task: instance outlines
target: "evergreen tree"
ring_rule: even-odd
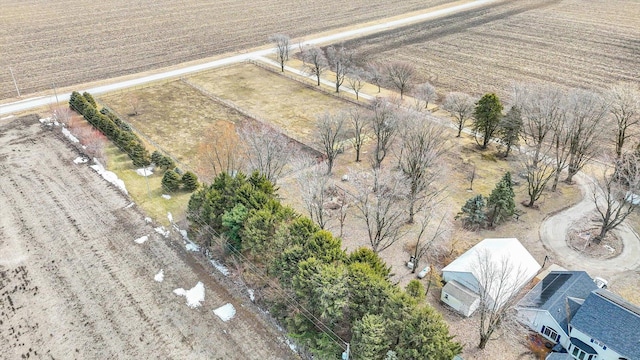
[[[87,92],[85,92],[84,91],[83,96],[88,103],[92,106],[97,109],[97,105],[95,100],[91,94]]]
[[[457,219],[461,218],[465,226],[469,228],[476,229],[484,227],[486,224],[487,218],[485,212],[485,205],[486,205],[484,197],[481,195],[477,195],[472,198],[468,199],[465,204],[455,218]]]
[[[199,186],[197,177],[193,172],[187,171],[182,176],[181,180],[183,187],[184,190],[188,192],[192,192],[196,190]]]
[[[390,348],[391,342],[386,333],[386,321],[382,316],[374,314],[366,314],[359,320],[354,323],[352,331],[353,335],[351,342],[353,345],[352,351],[354,360],[363,360],[382,359]]]
[[[424,287],[420,281],[416,279],[412,279],[407,285],[406,287],[406,291],[409,296],[415,299],[418,303],[424,300],[425,298],[425,291]]]
[[[489,197],[487,201],[487,206],[489,210],[489,219],[491,228],[505,219],[513,215],[515,211],[515,204],[514,199],[515,195],[513,190],[511,176],[510,172],[507,172],[500,181],[499,181]]]
[[[522,114],[520,109],[516,106],[512,106],[510,109],[500,122],[499,129],[499,138],[506,147],[505,154],[504,153],[505,158],[508,156],[512,147],[518,145],[519,139],[523,125]]]
[[[171,157],[167,156],[161,156],[158,163],[157,164],[159,167],[165,170],[171,169],[175,167],[175,163]]]
[[[398,343],[395,349],[399,359],[408,360],[419,359],[442,360],[450,360],[462,351],[462,346],[458,343],[453,341],[453,337],[449,335],[448,327],[441,315],[430,306],[413,307],[409,315],[402,320],[403,325],[399,335]]]
[[[180,185],[180,178],[178,174],[171,170],[169,170],[165,172],[161,182],[163,190],[167,191],[168,192],[173,192],[178,190]]]
[[[242,247],[242,240],[240,236],[240,232],[248,215],[248,211],[244,205],[239,202],[236,206],[222,215],[222,225],[224,230],[223,234],[227,236],[229,244],[233,253],[236,251],[241,251]],[[169,169],[165,174],[173,171]]]
[[[157,166],[160,166],[160,162],[163,156],[158,150],[155,150],[151,155],[151,162]]]
[[[482,144],[478,143],[482,149],[486,149],[493,135],[498,128],[502,114],[503,106],[496,94],[491,93],[489,94],[485,94],[476,104],[474,111],[474,118],[473,129],[476,136],[476,142],[478,141],[477,136],[479,132],[483,138]]]
[[[386,280],[390,275],[391,267],[386,265],[386,263],[380,257],[380,256],[371,249],[367,247],[361,247],[350,253],[348,261],[350,264],[358,262],[368,264],[374,272]]]

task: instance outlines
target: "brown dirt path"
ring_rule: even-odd
[[[135,207],[127,207],[129,200],[84,164],[76,165],[72,161],[78,154],[60,138],[58,130],[47,130],[32,117],[18,119],[0,127],[0,285],[0,358],[88,358],[290,359],[294,357],[277,332],[242,303],[249,301],[227,291],[209,268],[204,267],[185,251],[181,243],[158,235]],[[205,285],[205,300],[200,308],[188,308],[185,299],[172,293],[175,288],[193,288],[199,280]],[[211,310],[231,301],[237,311],[236,317],[225,324]],[[164,269],[164,282],[156,282],[153,275]],[[133,240],[149,234],[149,241],[137,245]]]

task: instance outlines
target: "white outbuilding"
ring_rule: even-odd
[[[541,266],[516,238],[494,238],[481,241],[448,265],[442,269],[443,279],[446,283],[442,290],[441,301],[450,306],[458,312],[465,316],[469,316],[477,309],[480,304],[482,292],[486,295],[488,303],[502,306],[508,299],[508,295],[519,290],[530,281],[540,270]],[[494,273],[490,277],[498,280],[489,280],[488,272]]]

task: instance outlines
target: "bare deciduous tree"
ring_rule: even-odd
[[[516,84],[513,89],[512,97],[515,105],[521,110],[523,124],[522,129],[523,138],[528,148],[523,156],[523,165],[528,185],[529,202],[526,206],[533,207],[545,189],[548,182],[555,174],[555,163],[549,159],[554,147],[548,142],[552,142],[552,137],[558,122],[564,121],[566,114],[566,108],[562,91],[555,87],[546,85]]]
[[[444,190],[435,186],[435,181],[442,172],[442,167],[437,166],[440,158],[445,152],[445,140],[442,134],[443,130],[440,126],[416,116],[409,116],[404,122],[400,131],[401,145],[397,155],[398,167],[408,185],[407,199],[408,205],[408,223],[413,223],[415,214],[420,211]]]
[[[521,154],[521,161],[524,175],[526,176],[529,200],[526,206],[529,207],[534,207],[537,200],[539,200],[547,185],[554,175],[556,170],[555,163],[551,158],[552,154],[552,146],[545,146],[532,149]]]
[[[361,149],[364,143],[366,135],[366,131],[365,131],[367,122],[365,116],[362,112],[359,107],[355,107],[349,111],[349,117],[351,125],[351,129],[353,132],[353,137],[351,140],[352,143],[356,152],[356,162],[360,162]]]
[[[303,67],[303,72],[311,76],[315,76],[317,80],[317,85],[320,86],[321,79],[321,75],[326,71],[329,65],[325,55],[323,51],[319,48],[314,46],[303,48],[301,55],[304,64]]]
[[[278,131],[267,125],[258,123],[245,122],[238,132],[243,144],[244,144],[248,170],[249,172],[258,171],[275,184],[282,174],[285,167],[289,162],[291,158],[292,148],[290,144],[290,139]]]
[[[458,130],[457,137],[460,137],[466,122],[472,115],[475,108],[475,100],[470,95],[459,92],[452,92],[446,95],[443,105],[443,108],[451,114],[457,120]]]
[[[565,117],[559,121],[555,122],[553,132],[552,143],[555,166],[553,181],[551,188],[551,191],[556,191],[560,176],[562,172],[566,167],[570,152],[570,146],[572,134],[571,131],[572,124],[570,124],[571,118]]]
[[[411,89],[416,76],[416,70],[414,65],[410,63],[399,61],[395,61],[386,66],[385,70],[386,74],[386,79],[391,86],[400,92],[400,98],[403,99],[403,95]]]
[[[327,190],[330,185],[330,181],[329,177],[323,169],[319,165],[315,164],[309,167],[311,162],[315,163],[314,159],[308,159],[306,163],[305,169],[301,169],[297,174],[296,179],[301,190],[302,199],[310,218],[318,224],[321,229],[325,229],[330,218],[329,214],[325,206],[327,199]]]
[[[568,165],[568,175],[564,182],[571,183],[574,175],[583,168],[586,163],[593,158],[600,149],[599,144],[600,136],[608,110],[605,101],[598,95],[592,92],[584,90],[573,90],[569,95],[569,103],[571,115],[569,158]]]
[[[367,78],[370,82],[378,87],[378,93],[380,93],[381,89],[382,82],[384,81],[384,69],[383,65],[377,62],[369,62],[366,67],[366,72]]]
[[[438,98],[435,87],[431,83],[427,82],[416,86],[413,95],[416,100],[416,106],[419,110],[423,108],[428,110],[429,103],[436,101]],[[424,107],[421,106],[422,103],[424,103]]]
[[[366,83],[365,81],[366,75],[363,69],[357,67],[353,67],[348,71],[347,78],[347,84],[349,89],[353,90],[356,96],[356,100],[359,100],[359,93]]]
[[[506,256],[498,258],[487,250],[479,253],[473,267],[475,276],[479,284],[479,294],[480,302],[478,310],[480,319],[480,341],[478,347],[484,349],[494,332],[505,322],[510,311],[517,302],[519,292],[528,279],[528,273],[524,268],[518,265],[517,260]]]
[[[604,239],[608,232],[616,228],[632,213],[640,206],[640,159],[637,153],[627,153],[615,161],[615,170],[605,169],[602,175],[593,185],[592,198],[596,206],[597,212],[600,218],[600,232],[594,239],[594,243],[599,243]]]
[[[208,140],[200,146],[198,150],[198,158],[200,161],[199,168],[199,172],[206,174],[212,178],[223,172],[232,174],[236,171],[244,169],[245,163],[245,149],[240,143],[234,125],[229,122],[218,122],[215,129],[209,129],[204,136]]]
[[[636,134],[637,128],[640,121],[640,90],[636,84],[628,83],[621,83],[611,87],[606,94],[606,101],[609,106],[609,110],[615,121],[616,127],[616,156],[621,158],[625,141],[630,137]]]
[[[331,174],[334,162],[337,156],[343,151],[341,142],[344,140],[345,130],[344,124],[347,116],[343,113],[339,113],[334,115],[326,113],[318,119],[316,131],[319,145],[323,150],[326,157],[327,165],[327,174]]]
[[[419,224],[420,228],[416,237],[416,242],[413,254],[414,261],[414,265],[412,269],[413,274],[419,267],[420,262],[437,243],[446,239],[451,227],[446,221],[447,214],[438,215],[434,208],[430,208],[431,211],[425,211],[423,216],[420,220]],[[434,229],[433,225],[436,220],[438,222],[437,225]]]
[[[283,34],[276,34],[269,37],[269,41],[273,42],[276,46],[275,50],[277,59],[280,64],[282,73],[284,69],[285,62],[289,60],[289,52],[291,47],[290,42],[290,36]]]
[[[387,99],[376,98],[372,104],[373,112],[368,121],[370,126],[373,137],[376,142],[372,157],[372,166],[375,168],[380,168],[382,162],[390,150],[398,130],[399,121],[397,111]]]
[[[389,172],[379,167],[366,172],[351,173],[350,177],[355,188],[354,203],[360,218],[365,222],[371,247],[374,252],[379,253],[392,245],[403,236],[406,231],[403,229],[405,213],[403,206],[405,196],[404,183],[397,172]]]
[[[326,55],[330,68],[335,74],[335,82],[336,92],[339,92],[339,88],[343,83],[347,74],[348,69],[350,68],[353,61],[354,54],[352,51],[348,50],[341,46],[338,48],[331,46],[326,49]]]

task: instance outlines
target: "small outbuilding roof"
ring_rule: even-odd
[[[506,258],[512,259],[516,263],[526,269],[531,278],[536,275],[541,268],[539,264],[516,238],[489,238],[483,240],[461,255],[442,270],[444,272],[472,272],[477,265],[478,258],[484,252],[491,254],[492,261],[499,262]]]

